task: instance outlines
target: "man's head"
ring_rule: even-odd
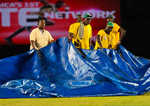
[[[112,15],[108,15],[110,16],[107,16],[106,20],[107,18],[107,22],[111,21],[112,23],[114,20],[114,16]]]
[[[45,18],[41,18],[41,16],[38,20],[38,26],[40,29],[44,29],[46,23],[46,19]]]
[[[83,17],[83,23],[86,25],[90,24],[92,17],[92,15],[88,13],[85,13]]]
[[[113,26],[113,22],[109,21],[106,26],[106,30],[109,34],[112,30],[114,25]]]
[[[48,12],[49,13],[54,10],[53,7],[54,6],[52,6],[48,4],[49,5],[45,5],[40,8],[40,12]]]
[[[77,16],[77,22],[81,22],[82,21],[82,17],[81,14],[77,14],[76,18]]]

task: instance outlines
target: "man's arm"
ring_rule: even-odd
[[[92,30],[92,28],[90,24],[90,29],[88,30],[90,30],[89,43],[89,47],[91,47],[93,43],[92,44],[93,39]]]
[[[72,23],[69,27],[68,34],[68,40],[71,41],[73,40],[71,39],[75,37],[75,35],[74,33],[76,33],[76,27],[77,29],[75,22],[73,25]]]
[[[89,40],[89,47],[91,47],[93,43],[91,42],[93,41],[92,36]]]
[[[49,44],[54,42],[56,40],[52,39],[50,42],[49,40]]]
[[[40,49],[38,48],[35,41],[33,40],[30,41],[33,48],[33,49],[38,50]]]
[[[102,39],[100,35],[97,35],[97,40],[100,46],[101,47],[102,47],[101,40]]]
[[[72,39],[74,36],[74,34],[70,32],[69,32],[68,36],[68,40],[71,41],[72,41]]]
[[[123,28],[121,26],[119,30],[120,34],[120,42],[122,40],[126,33],[126,30]]]
[[[30,33],[30,42],[33,49],[39,50],[39,48],[36,42],[36,34],[35,30],[31,30],[33,31]]]
[[[49,44],[55,41],[53,37],[52,37],[50,33],[49,34],[49,39],[48,44]]]

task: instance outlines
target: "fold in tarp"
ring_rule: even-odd
[[[72,42],[68,42],[67,38],[60,38],[55,42],[42,49],[38,52],[34,50],[29,51],[23,54],[6,58],[0,60],[0,98],[29,98],[52,97],[69,97],[92,96],[104,96],[135,95],[139,95],[149,91],[150,89],[150,60],[140,57],[135,56],[130,52],[123,47],[124,46],[119,46],[117,50],[106,49],[92,50],[79,50],[73,46]]]

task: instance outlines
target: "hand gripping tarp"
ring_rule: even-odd
[[[34,50],[29,51],[23,54],[6,58],[0,60],[0,98],[28,98],[51,97],[70,97],[93,96],[105,96],[134,95],[139,95],[149,91],[150,89],[150,60],[140,57],[136,57],[122,46],[121,46],[116,50],[107,49],[91,50],[79,50],[73,46],[72,42],[68,42],[67,38],[61,38],[44,48],[40,49],[40,53]]]

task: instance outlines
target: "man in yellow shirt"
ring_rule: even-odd
[[[92,17],[89,13],[85,13],[87,14],[84,14],[83,19],[82,21],[71,24],[69,28],[69,32],[68,39],[73,42],[73,43],[77,48],[86,49],[90,49],[90,39],[92,36],[92,28],[90,24]]]
[[[113,23],[113,27],[112,32],[113,32],[115,36],[113,37],[112,46],[113,49],[117,48],[117,44],[118,46],[121,42],[121,41],[125,35],[126,33],[127,32],[123,29],[125,28],[123,28],[116,23],[114,21],[114,17],[111,15],[110,14],[107,18],[107,22],[112,22]]]
[[[114,19],[112,15],[109,15],[107,18],[107,23],[108,21],[106,28],[99,31],[98,34],[96,43],[95,48],[95,49],[102,48],[116,49],[117,47],[121,42],[121,41],[123,38],[126,32],[123,28],[118,25],[118,24],[114,22],[113,23]]]
[[[98,32],[97,37],[96,44],[95,45],[95,49],[102,48],[110,48],[111,50],[112,46],[112,41],[114,40],[113,37],[115,36],[113,32],[112,33],[113,26],[114,26],[112,22],[108,22],[108,23],[105,29],[102,29]]]
[[[45,18],[39,18],[38,23],[38,28],[33,29],[31,33],[30,34],[30,51],[32,49],[39,50],[39,49],[44,47],[48,45],[49,43],[53,42],[54,39],[53,38],[50,33],[46,30],[44,29],[45,25]]]

